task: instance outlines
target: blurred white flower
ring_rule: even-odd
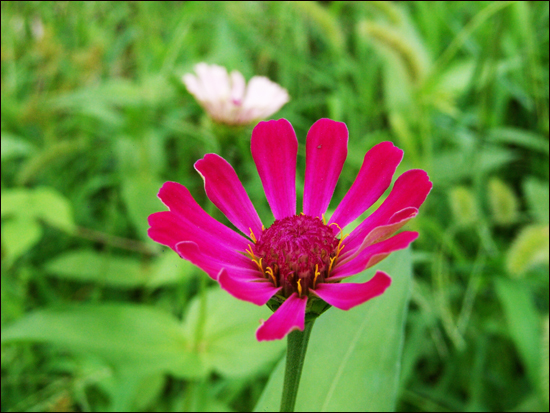
[[[289,96],[286,90],[265,77],[255,76],[246,84],[244,77],[240,72],[234,71],[228,74],[226,68],[216,65],[209,65],[205,63],[200,63],[195,66],[196,75],[187,73],[183,77],[183,81],[187,89],[197,100],[214,120],[223,123],[234,125],[240,125],[249,124],[257,120],[266,118],[279,110],[283,105],[289,101]]]

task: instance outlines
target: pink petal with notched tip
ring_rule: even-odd
[[[410,207],[419,208],[425,200],[431,189],[432,185],[426,172],[418,169],[414,169],[403,173],[396,181],[390,194],[378,209],[368,217],[354,230],[350,234],[346,239],[346,247],[350,250],[357,248],[363,241],[366,236],[375,228],[387,224],[393,215],[401,210]]]
[[[303,204],[303,210],[304,214],[315,217],[320,217],[326,212],[347,155],[348,131],[345,124],[327,119],[321,119],[313,124],[308,133],[306,143],[306,165]]]
[[[337,223],[342,229],[373,205],[390,185],[393,175],[403,156],[403,151],[395,146],[390,142],[382,142],[369,150],[366,154],[360,170],[353,184],[331,217],[329,223]]]
[[[190,241],[183,241],[176,244],[175,251],[183,258],[193,263],[207,273],[212,279],[216,280],[219,272],[222,268],[229,268],[232,270],[242,272],[244,277],[245,276],[253,277],[252,276],[260,277],[261,275],[252,262],[237,260],[226,261],[221,260],[219,255],[210,253],[207,253],[194,242]]]
[[[296,192],[295,183],[298,142],[291,124],[285,119],[260,122],[253,130],[251,142],[251,152],[264,188],[265,194],[274,215],[277,220],[296,214]]]
[[[253,205],[235,171],[229,163],[221,157],[215,154],[208,154],[194,164],[195,168],[203,178],[207,196],[236,227],[248,236],[251,229],[258,240],[261,235],[262,231],[262,224],[258,215]]]
[[[387,239],[405,225],[418,214],[418,209],[413,207],[408,207],[396,213],[390,219],[387,225],[380,226],[375,228],[366,236],[361,245],[354,250],[348,249],[346,245],[342,250],[339,259],[341,263],[347,262],[358,255],[363,250],[369,246]]]
[[[219,273],[217,278],[221,288],[236,298],[261,306],[267,303],[282,287],[274,287],[272,283],[266,280],[265,282],[260,282],[244,281],[233,275],[231,271],[227,270],[226,268],[222,268]]]
[[[198,230],[187,222],[182,220],[172,212],[166,211],[151,214],[149,217],[149,223],[151,227],[148,231],[148,235],[154,240],[176,250],[176,245],[182,241],[191,241],[197,244],[198,246],[205,255],[212,257],[221,262],[225,262],[229,264],[249,268],[251,264],[250,260],[242,254],[232,249],[221,240],[211,237],[204,233]]]
[[[382,294],[391,285],[391,279],[385,272],[378,271],[371,280],[364,283],[341,283],[337,284],[333,283],[322,283],[317,286],[315,290],[309,290],[314,294],[329,304],[342,310],[348,310],[369,300]]]
[[[386,240],[370,246],[366,248],[357,256],[351,259],[347,262],[338,262],[330,276],[326,280],[326,282],[332,282],[343,279],[361,272],[379,262],[393,252],[405,248],[419,236],[417,232],[404,231]]]
[[[231,229],[216,220],[206,213],[196,202],[191,195],[188,189],[182,185],[174,182],[165,182],[161,188],[158,195],[162,202],[176,215],[190,227],[207,240],[212,238],[217,240],[233,250],[245,251],[250,241]],[[193,238],[187,238],[185,239],[180,239],[180,241],[188,240]]]
[[[291,331],[298,329],[303,331],[305,323],[305,316],[307,301],[307,296],[299,297],[297,293],[293,293],[275,312],[275,313],[257,329],[256,336],[258,341],[267,341],[281,339],[287,335]]]

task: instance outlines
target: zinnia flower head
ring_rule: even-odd
[[[216,65],[209,65],[205,63],[200,63],[195,66],[196,75],[186,73],[183,77],[183,81],[189,91],[213,119],[218,122],[233,125],[245,125],[268,117],[278,111],[283,105],[289,101],[289,96],[286,90],[263,76],[254,76],[247,85],[243,76],[239,71],[232,71],[229,75],[226,68]]]
[[[389,195],[377,210],[368,217],[349,234],[345,234],[345,227],[373,205],[391,184],[392,177],[404,153],[390,142],[382,142],[367,152],[356,180],[327,222],[324,215],[328,207],[347,154],[348,132],[344,123],[322,118],[312,126],[307,135],[305,181],[302,212],[296,215],[296,164],[298,143],[293,128],[286,119],[261,122],[252,130],[251,151],[275,220],[269,228],[264,227],[244,188],[230,164],[216,154],[208,154],[195,163],[195,168],[203,178],[207,196],[244,235],[239,234],[211,217],[197,204],[184,186],[173,182],[164,183],[158,196],[171,211],[153,213],[149,218],[149,235],[152,239],[173,249],[183,258],[193,262],[219,283],[222,288],[237,298],[259,305],[267,304],[276,312],[258,328],[257,340],[280,339],[294,329],[304,329],[306,315],[315,317],[331,305],[345,311],[383,293],[392,281],[388,275],[379,271],[366,283],[339,283],[344,279],[373,266],[394,251],[405,248],[419,236],[416,232],[406,231],[392,235],[417,214],[432,187],[426,172],[416,169],[405,172],[396,181]]]

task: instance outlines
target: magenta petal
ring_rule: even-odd
[[[346,262],[358,255],[363,250],[369,246],[387,239],[405,225],[418,214],[418,209],[413,207],[408,207],[394,214],[390,219],[387,225],[380,226],[375,228],[366,236],[361,245],[354,250],[349,249],[346,245],[340,255],[340,259],[342,262]]]
[[[308,133],[306,143],[306,163],[303,205],[303,211],[307,216],[320,217],[326,212],[347,155],[348,131],[345,124],[327,119],[321,119],[313,124]]]
[[[403,173],[396,181],[389,195],[379,208],[363,221],[346,239],[345,243],[348,249],[355,249],[361,244],[366,236],[375,228],[379,226],[386,225],[394,214],[406,208],[410,207],[419,208],[425,200],[431,189],[432,185],[426,172],[422,170],[415,169]]]
[[[335,284],[321,283],[312,292],[327,303],[342,310],[348,310],[369,300],[382,294],[391,285],[391,279],[385,272],[378,271],[371,280],[364,283],[343,283]]]
[[[212,279],[216,280],[219,272],[222,267],[228,267],[244,273],[244,274],[259,273],[258,269],[254,269],[255,264],[246,261],[242,262],[234,260],[232,261],[228,260],[222,261],[210,255],[205,254],[195,242],[189,241],[184,241],[176,244],[175,251],[183,258],[193,263],[207,273]]]
[[[395,146],[390,142],[382,142],[369,150],[366,154],[360,170],[354,182],[342,201],[338,206],[330,219],[329,223],[337,223],[342,229],[373,205],[390,185],[393,175],[403,156],[403,151]]]
[[[296,212],[296,192],[295,183],[298,142],[294,131],[290,123],[285,119],[260,122],[253,130],[251,141],[251,152],[264,188],[266,196],[275,218],[280,219],[290,216],[294,216]]]
[[[363,271],[371,267],[385,258],[391,253],[405,248],[418,237],[418,233],[409,231],[404,231],[386,240],[370,246],[366,248],[356,256],[351,258],[348,261],[344,260],[337,263],[333,272],[325,282],[331,282],[343,279]]]
[[[260,282],[244,281],[236,276],[232,271],[228,271],[226,268],[222,268],[220,271],[217,279],[222,289],[226,291],[234,297],[260,306],[265,304],[283,287],[274,287],[272,283],[266,280],[265,282]]]
[[[307,296],[299,297],[297,293],[293,293],[275,312],[275,313],[257,329],[256,336],[258,341],[267,341],[281,339],[285,337],[290,332],[297,329],[304,331],[305,317],[305,313],[307,302]]]
[[[218,240],[234,250],[244,251],[250,242],[238,233],[219,222],[206,213],[196,202],[191,195],[187,188],[180,184],[173,182],[166,182],[160,189],[158,196],[167,207],[183,221],[194,230],[198,236],[208,239],[214,238]],[[187,239],[181,239],[180,241],[189,240]]]
[[[262,223],[253,205],[235,171],[233,168],[226,160],[215,154],[207,154],[200,160],[195,163],[195,168],[203,178],[207,196],[227,217],[236,227],[248,236],[252,230],[258,240],[262,231]]]
[[[248,258],[235,250],[223,240],[221,240],[203,231],[193,223],[183,219],[179,216],[170,211],[165,211],[152,214],[147,218],[151,227],[148,231],[148,235],[155,241],[168,246],[177,252],[176,245],[183,241],[190,241],[196,244],[200,250],[202,254],[218,261],[231,265],[246,268],[253,267],[252,261]]]

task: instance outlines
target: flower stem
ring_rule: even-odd
[[[295,405],[301,375],[311,331],[315,320],[313,320],[305,325],[304,331],[296,330],[288,334],[287,345],[287,353],[285,373],[280,412],[293,412]]]

